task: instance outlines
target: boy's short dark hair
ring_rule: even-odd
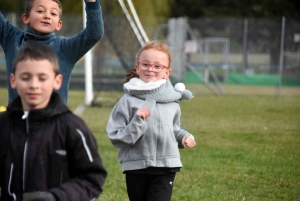
[[[13,65],[12,73],[15,74],[17,65],[19,62],[24,61],[28,59],[37,60],[48,60],[52,65],[53,63],[53,70],[55,74],[55,76],[59,74],[59,68],[58,59],[56,54],[52,48],[48,45],[44,43],[36,41],[28,41],[27,43],[22,46],[21,47],[17,53],[14,60]]]
[[[33,2],[36,0],[26,0],[25,9],[25,13],[28,17],[30,14],[30,12],[32,8]],[[62,6],[60,0],[51,0],[57,3],[60,9],[59,13],[60,17],[61,20],[62,14]]]

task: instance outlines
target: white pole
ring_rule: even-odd
[[[92,67],[92,49],[86,53],[84,61],[85,63],[85,105],[90,106],[93,100],[93,84]],[[85,3],[83,0],[83,26],[85,29],[86,25],[86,16],[85,7]]]
[[[144,42],[138,30],[131,17],[123,1],[124,0],[118,0],[128,20],[131,26],[139,41],[142,47],[144,44]]]
[[[141,33],[143,37],[145,42],[148,42],[149,40],[149,39],[142,25],[141,24],[141,23],[135,9],[133,4],[131,0],[127,0],[127,2],[129,6],[133,16],[137,25],[139,30]]]
[[[284,43],[285,27],[285,17],[283,17],[282,20],[282,26],[281,39],[280,54],[280,59],[279,74],[278,92],[278,96],[282,95],[281,94],[282,77],[283,63],[283,59]]]
[[[248,49],[247,45],[248,41],[247,37],[248,35],[248,19],[245,19],[244,22],[243,40],[243,65],[244,73],[248,68],[248,53],[247,49]]]
[[[16,26],[17,22],[17,20],[15,19],[17,19],[15,11],[13,14],[12,12],[12,24]]]

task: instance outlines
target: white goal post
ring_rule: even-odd
[[[84,61],[85,67],[85,100],[84,104],[89,107],[92,103],[93,99],[93,81],[92,58],[92,49],[86,53]],[[86,25],[86,16],[85,7],[85,3],[83,0],[83,26],[85,29]]]
[[[145,32],[145,31],[140,21],[133,4],[131,0],[127,0],[127,1],[135,22],[133,20],[124,3],[123,0],[118,0],[120,4],[122,9],[126,16],[131,26],[141,45],[141,46],[145,44],[145,43],[149,41],[149,39]],[[94,99],[93,90],[93,79],[92,58],[92,48],[90,51],[86,53],[84,61],[85,69],[85,105],[88,106],[92,105],[93,99]],[[83,27],[87,26],[86,25],[86,19],[85,4],[83,0]]]

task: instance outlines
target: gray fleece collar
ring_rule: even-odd
[[[160,80],[156,82],[144,83],[141,79],[137,78],[132,78],[131,80],[123,85],[124,92],[130,95],[138,98],[144,100],[147,98],[151,98],[155,100],[157,102],[165,103],[172,102],[179,102],[183,100],[189,100],[194,97],[193,96],[191,92],[191,91],[183,89],[180,91],[175,90],[175,89],[169,79]]]

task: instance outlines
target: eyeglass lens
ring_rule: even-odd
[[[145,62],[139,62],[139,65],[142,70],[147,70],[151,67],[154,72],[158,72],[162,71],[163,67],[163,65],[159,64],[153,64]]]

